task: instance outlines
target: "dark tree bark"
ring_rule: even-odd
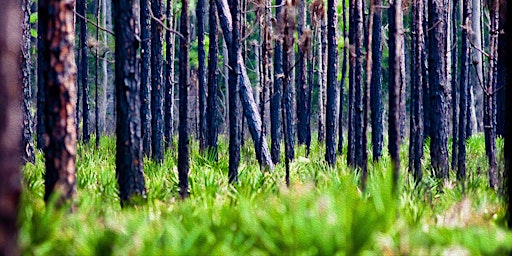
[[[399,102],[400,98],[400,56],[403,39],[403,16],[401,7],[402,5],[402,0],[390,1],[390,6],[388,11],[389,19],[389,82],[388,86],[389,98],[388,127],[388,137],[389,141],[388,150],[391,156],[393,171],[393,188],[396,189],[396,185],[399,177],[400,163],[400,122],[399,118],[400,104]]]
[[[230,0],[229,5],[232,19],[231,42],[228,47],[228,54],[230,70],[229,71],[229,122],[230,126],[229,133],[229,183],[238,183],[238,170],[240,158],[241,134],[240,135],[241,130],[240,123],[242,116],[240,112],[239,84],[240,74],[240,66],[238,60],[238,55],[241,54],[240,43],[240,14],[241,12],[239,0]],[[257,148],[260,145],[256,145]]]
[[[166,30],[165,38],[166,42],[166,53],[165,74],[165,112],[164,116],[165,146],[166,148],[170,148],[172,146],[172,142],[174,126],[174,96],[175,74],[174,68],[175,52],[175,35],[168,30]],[[174,28],[175,20],[173,10],[173,5],[171,0],[167,0],[166,14],[167,20],[167,28]]]
[[[300,41],[298,44],[298,56],[296,65],[297,71],[297,85],[296,99],[297,105],[296,109],[297,123],[297,143],[300,145],[304,145],[308,144],[307,141],[310,123],[308,122],[310,118],[309,97],[308,93],[309,89],[307,81],[307,54],[308,48],[307,41],[309,36],[306,30],[306,0],[299,0],[298,5],[297,28]]]
[[[141,83],[140,85],[141,115],[143,154],[146,156],[151,156],[151,138],[152,132],[151,122],[152,118],[151,113],[151,66],[150,68],[151,60],[151,17],[149,0],[140,0],[140,15],[141,39]]]
[[[265,0],[265,5],[261,8],[263,13],[262,14],[261,35],[262,39],[261,54],[262,62],[261,60],[262,80],[262,87],[260,105],[260,111],[262,123],[262,126],[260,138],[260,150],[263,150],[262,142],[265,137],[267,132],[266,115],[265,115],[268,103],[268,92],[272,85],[272,65],[271,61],[272,55],[272,48],[271,44],[272,38],[271,32],[270,5],[270,0]],[[307,137],[306,139],[306,145],[307,143]],[[308,121],[309,119],[305,120]]]
[[[445,70],[446,66],[445,50],[446,38],[445,22],[438,22],[445,20],[445,8],[443,0],[429,0],[429,43],[429,74],[430,96],[431,100],[430,104],[430,108],[432,112],[431,119],[431,140],[430,144],[431,160],[431,164],[434,171],[438,178],[448,178],[448,151],[447,147],[448,141],[448,104],[447,100],[449,91],[448,83]]]
[[[346,76],[347,72],[348,52],[348,47],[345,43],[345,41],[342,42],[344,43],[343,52],[342,71],[342,76],[340,84],[340,101],[338,129],[338,154],[342,155],[343,151],[343,122],[344,92]],[[343,40],[347,37],[347,28],[346,1],[342,1],[342,10],[343,32]]]
[[[130,200],[136,196],[145,198],[146,194],[144,180],[141,134],[140,105],[140,92],[137,74],[137,63],[136,54],[138,49],[137,36],[137,31],[135,19],[135,10],[138,8],[135,0],[115,0],[113,3],[114,31],[116,36],[115,53],[115,77],[117,104],[117,119],[116,134],[117,138],[116,147],[116,175],[119,185],[121,204],[129,203]]]
[[[412,38],[411,43],[412,47],[412,68],[413,72],[411,72],[411,102],[410,133],[409,156],[409,170],[414,176],[416,183],[420,182],[422,178],[422,171],[421,160],[423,157],[424,134],[423,97],[423,86],[425,77],[423,77],[423,58],[422,60],[425,45],[423,28],[424,10],[423,1],[414,1],[412,5]]]
[[[497,109],[496,118],[496,136],[504,136],[506,128],[505,123],[506,101],[506,79],[507,75],[506,60],[506,48],[508,47],[506,44],[506,38],[504,33],[500,33],[498,37],[498,72],[497,79],[498,77],[496,92],[496,105]],[[500,20],[500,31],[503,31],[504,27],[504,16]],[[506,8],[503,4],[501,8]]]
[[[37,123],[36,137],[37,141],[36,145],[38,149],[42,150],[44,147],[44,135],[45,131],[44,116],[44,107],[45,103],[44,88],[44,61],[43,57],[44,41],[42,35],[43,34],[42,30],[44,25],[40,21],[37,24],[37,32],[38,36],[37,41],[37,91],[36,113]],[[38,22],[42,19],[40,10],[38,5]]]
[[[327,13],[327,63],[327,96],[326,119],[326,154],[325,158],[327,163],[331,166],[334,166],[336,162],[336,131],[337,127],[339,103],[338,100],[337,64],[338,57],[336,33],[337,19],[337,0],[328,0]]]
[[[82,97],[82,115],[83,121],[82,126],[83,138],[82,136],[83,142],[87,144],[90,140],[89,119],[89,93],[88,74],[89,70],[88,63],[88,49],[87,20],[80,18],[76,18],[79,20],[80,32],[80,36],[79,41],[81,54],[80,55],[80,59],[79,78],[80,86]],[[87,17],[87,0],[78,0],[77,13],[83,17]]]
[[[451,169],[456,170],[457,163],[458,149],[458,144],[457,140],[459,139],[458,132],[458,122],[459,108],[457,92],[457,82],[458,54],[457,23],[458,25],[457,19],[459,11],[458,5],[459,1],[455,1],[452,3],[451,22],[451,43],[450,47],[451,51],[451,72],[452,110],[452,156]]]
[[[497,81],[497,64],[499,25],[499,16],[500,12],[499,7],[500,7],[499,0],[492,0],[490,4],[490,15],[491,19],[490,26],[490,45],[489,49],[490,61],[488,80],[484,93],[484,130],[485,136],[486,152],[489,163],[489,172],[490,186],[494,189],[498,189],[499,183],[497,172],[496,145],[496,103],[495,92]]]
[[[355,166],[355,134],[354,123],[355,111],[354,107],[355,95],[355,68],[349,68],[349,81],[348,104],[348,125],[347,148],[347,164],[352,167]],[[355,18],[355,0],[350,0],[349,11],[349,40],[350,44],[354,44],[355,40],[356,23]],[[351,50],[349,53],[350,55],[349,59],[350,67],[355,67],[356,63],[356,56],[355,51]]]
[[[189,73],[189,62],[190,40],[189,28],[190,20],[188,12],[189,8],[189,0],[181,0],[180,32],[183,37],[180,37],[179,72],[179,132],[178,155],[178,163],[179,181],[180,195],[182,199],[188,197],[188,183],[189,161],[189,142],[188,119],[188,95]]]
[[[208,64],[208,87],[207,110],[207,117],[208,137],[207,146],[216,161],[218,158],[218,120],[219,122],[218,113],[218,99],[220,92],[218,84],[218,78],[217,74],[218,64],[218,51],[219,53],[218,44],[219,44],[218,37],[218,31],[217,10],[215,0],[210,0],[209,19],[209,41]]]
[[[198,74],[199,96],[199,135],[200,151],[204,152],[207,147],[207,128],[208,130],[207,123],[206,111],[207,105],[207,93],[206,76],[205,72],[206,68],[206,58],[204,37],[205,31],[205,21],[204,21],[206,13],[205,6],[205,0],[198,0],[196,8],[197,27],[198,47]]]
[[[55,192],[60,199],[70,199],[75,197],[76,191],[76,146],[77,134],[75,122],[76,96],[76,89],[75,85],[76,71],[73,46],[74,42],[73,14],[74,2],[65,2],[57,0],[39,0],[40,22],[42,26],[42,34],[44,42],[43,57],[43,65],[45,101],[44,113],[45,117],[45,145],[44,149],[46,170],[45,175],[45,202]]]
[[[272,89],[273,89],[271,99],[270,105],[271,119],[271,136],[272,140],[271,145],[271,149],[272,159],[273,163],[278,163],[280,159],[280,150],[282,137],[281,130],[281,108],[282,96],[281,91],[283,84],[283,43],[281,38],[276,38],[274,48],[274,81]],[[276,9],[276,20],[279,20],[282,12],[282,0],[276,0],[276,5],[278,6]]]
[[[382,157],[383,141],[383,113],[382,90],[382,64],[383,60],[382,51],[382,11],[380,8],[376,8],[373,17],[373,32],[372,39],[373,37],[372,52],[372,70],[370,90],[371,94],[371,101],[372,143],[373,161],[377,161]],[[373,0],[375,5],[378,6],[382,5],[382,0]]]
[[[20,252],[17,245],[18,231],[18,209],[20,202],[21,187],[20,166],[20,158],[16,157],[20,152],[21,130],[20,128],[22,124],[20,103],[21,93],[20,89],[22,85],[19,82],[18,75],[20,71],[19,67],[20,59],[19,53],[22,46],[21,27],[17,21],[21,21],[20,15],[21,11],[20,5],[20,1],[10,0],[2,1],[2,7],[0,11],[0,57],[0,110],[0,153],[0,238],[0,255],[18,255]],[[27,5],[22,5],[24,13],[27,11]]]
[[[253,96],[250,81],[248,77],[246,67],[241,53],[238,54],[238,64],[240,67],[240,86],[239,95],[241,99],[243,110],[252,139],[253,140],[257,159],[262,167],[272,170],[274,167],[267,144],[266,139],[260,141],[261,137],[262,122],[256,105]],[[229,48],[233,42],[232,39],[232,22],[231,15],[229,12],[229,8],[226,0],[216,0],[221,25],[225,41],[228,47]]]
[[[354,13],[354,42],[353,40],[355,55],[354,78],[354,152],[354,164],[361,169],[363,166],[363,150],[366,150],[363,144],[363,136],[365,136],[363,126],[363,88],[364,84],[363,71],[363,37],[364,39],[363,13],[362,0],[355,0]]]
[[[164,154],[164,148],[163,143],[164,139],[163,135],[164,131],[163,100],[164,100],[163,91],[163,29],[162,25],[154,19],[152,19],[151,28],[151,86],[152,90],[151,95],[152,127],[152,136],[151,140],[152,144],[152,158],[158,162],[163,162]],[[164,16],[163,9],[163,0],[152,0],[151,5],[151,11],[155,19],[163,20]]]
[[[457,177],[459,181],[464,181],[466,177],[466,135],[469,114],[468,112],[470,80],[470,61],[471,57],[470,36],[470,31],[472,19],[471,20],[472,10],[472,5],[466,0],[462,6],[463,10],[463,17],[461,42],[460,79],[460,85],[459,94],[460,102],[459,125],[458,155]]]
[[[431,99],[430,95],[429,74],[429,70],[428,57],[430,41],[429,36],[429,16],[428,12],[429,8],[428,3],[429,0],[422,0],[424,9],[423,14],[424,19],[423,20],[423,30],[425,37],[425,46],[422,54],[423,70],[422,68],[423,84],[423,104],[424,106],[423,111],[424,135],[424,139],[431,136],[431,114],[430,103]]]
[[[506,180],[507,200],[508,206],[507,213],[507,218],[509,229],[512,229],[512,195],[511,197],[512,189],[512,129],[506,129],[505,132],[504,159],[505,157],[505,172]],[[505,39],[506,45],[512,45],[512,9],[509,4],[506,9],[505,34]],[[511,127],[512,123],[512,101],[508,100],[506,103],[506,127]],[[507,76],[506,93],[506,99],[512,99],[512,74],[510,71]],[[507,69],[512,69],[512,48],[508,47],[506,49],[506,60]],[[507,3],[510,4],[510,1]]]
[[[30,19],[30,0],[24,0],[21,2],[22,16],[20,20],[22,25],[22,42],[20,64],[21,69],[20,72],[22,84],[23,95],[23,99],[21,102],[21,106],[23,117],[23,122],[22,126],[23,131],[22,136],[22,159],[24,163],[28,162],[35,163],[35,157],[33,137],[33,122],[31,112],[31,71],[31,58],[30,54],[31,48]]]
[[[99,76],[98,72],[99,68],[99,46],[98,46],[96,47],[95,48],[95,80],[95,130],[96,138],[95,140],[96,148],[99,148],[100,144],[100,114],[99,107],[100,103],[99,96]],[[96,20],[99,25],[100,15],[100,10],[101,6],[100,4],[100,0],[96,0]],[[100,43],[99,38],[99,29],[96,29],[96,42]]]

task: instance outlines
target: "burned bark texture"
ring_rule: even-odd
[[[76,109],[76,88],[75,84],[76,72],[74,53],[74,43],[75,35],[73,25],[73,14],[74,2],[54,0],[39,0],[40,22],[42,26],[42,38],[44,42],[42,69],[44,67],[44,85],[45,103],[44,107],[45,141],[44,151],[45,155],[45,201],[49,201],[51,194],[56,194],[59,200],[71,199],[75,197],[76,191],[76,149],[77,137],[75,113]]]
[[[116,176],[119,186],[121,205],[128,204],[133,197],[146,197],[146,192],[144,182],[143,162],[141,134],[140,103],[140,88],[138,83],[137,68],[137,59],[136,59],[138,47],[136,22],[135,21],[135,11],[138,7],[134,0],[115,0],[113,3],[114,29],[116,37],[115,50],[115,74],[117,119],[116,134],[117,138],[116,145]]]
[[[363,168],[363,150],[367,150],[363,145],[363,136],[365,136],[363,126],[364,117],[363,108],[363,89],[364,85],[363,70],[363,49],[364,43],[363,8],[362,0],[355,0],[354,13],[354,40],[353,42],[355,54],[354,79],[354,108],[353,112],[354,118],[354,163],[356,167]]]
[[[81,89],[82,98],[82,119],[83,117],[82,130],[83,134],[82,137],[83,141],[87,144],[90,140],[89,117],[89,112],[90,108],[89,103],[89,90],[88,77],[89,73],[88,60],[88,45],[87,22],[85,19],[77,18],[79,22],[80,32],[79,42],[80,52],[81,50],[80,59],[80,68],[78,69],[79,75],[78,75],[80,84],[79,88]],[[78,0],[77,13],[85,17],[87,16],[87,0]],[[76,122],[80,123],[79,118]]]
[[[151,119],[151,65],[151,26],[150,7],[149,0],[140,0],[140,15],[141,39],[141,71],[140,80],[141,78],[140,87],[141,113],[142,141],[143,153],[146,157],[151,155]]]
[[[283,71],[283,45],[282,38],[277,37],[275,40],[274,51],[274,79],[270,104],[271,120],[271,136],[272,140],[271,145],[271,156],[273,163],[277,164],[280,160],[280,150],[282,137],[281,128],[281,107],[282,97]],[[278,6],[276,9],[276,20],[279,20],[282,12],[282,0],[276,0],[276,5]]]
[[[168,150],[172,145],[173,136],[174,124],[174,96],[175,74],[174,62],[175,60],[175,35],[168,30],[167,29],[165,34],[166,48],[165,73],[165,102],[164,125],[164,132],[165,146]],[[173,5],[171,0],[167,0],[166,13],[167,28],[174,28],[175,20],[173,10]]]
[[[21,5],[22,17],[21,15],[22,39],[20,65],[20,74],[22,85],[22,94],[21,106],[23,117],[22,130],[23,128],[21,145],[22,155],[22,162],[27,163],[25,162],[35,163],[35,157],[33,135],[33,120],[31,112],[31,102],[32,98],[31,87],[31,45],[30,22],[30,0],[22,0]]]
[[[201,153],[206,151],[207,145],[207,119],[206,115],[207,101],[207,97],[206,72],[206,66],[205,39],[205,17],[206,13],[205,6],[205,0],[198,0],[196,8],[197,28],[198,50],[198,74],[199,96],[199,144]]]
[[[468,119],[469,113],[468,109],[470,84],[470,69],[471,49],[469,39],[470,41],[470,31],[472,20],[471,18],[472,14],[472,6],[466,2],[462,7],[463,9],[461,43],[460,76],[459,101],[460,105],[459,120],[459,127],[458,154],[457,179],[460,181],[465,181],[466,177],[466,143]]]
[[[0,255],[18,255],[20,252],[17,245],[18,235],[18,210],[20,203],[21,186],[20,167],[20,158],[12,156],[19,156],[20,150],[22,115],[20,105],[21,92],[20,89],[22,85],[19,82],[20,64],[20,54],[22,47],[21,27],[20,23],[21,19],[19,15],[21,12],[20,1],[10,0],[2,1],[2,7],[0,11],[0,57],[0,110],[0,153],[0,238]],[[23,11],[26,11],[27,5],[23,5]]]
[[[338,58],[338,54],[336,33],[337,19],[337,0],[328,0],[327,7],[327,96],[326,119],[326,154],[325,158],[327,163],[331,166],[334,166],[336,162],[336,140],[339,102],[337,74]]]
[[[240,158],[241,134],[241,127],[240,122],[243,117],[240,112],[240,98],[239,94],[240,64],[238,60],[239,53],[241,55],[240,42],[240,15],[241,9],[239,0],[230,0],[229,4],[232,21],[231,39],[231,43],[228,44],[228,51],[229,65],[230,67],[228,80],[229,84],[228,86],[229,94],[229,122],[230,126],[229,131],[229,172],[228,174],[230,183],[238,183],[238,170]],[[259,144],[255,144],[255,148],[259,148]]]
[[[310,105],[308,100],[309,98],[309,87],[307,81],[307,67],[308,45],[307,40],[309,40],[309,30],[306,30],[306,0],[299,0],[298,4],[297,27],[299,40],[298,47],[298,56],[296,65],[297,71],[297,85],[296,99],[297,105],[296,109],[297,123],[297,143],[300,145],[307,145],[310,131]]]
[[[151,24],[151,86],[152,90],[151,92],[152,130],[152,136],[151,140],[152,144],[152,158],[157,162],[163,162],[164,154],[164,114],[163,110],[164,104],[164,97],[163,90],[164,92],[163,75],[163,26],[158,22],[155,19],[162,21],[164,19],[163,4],[163,0],[152,0],[151,5],[151,9],[153,16]]]
[[[371,110],[372,144],[373,161],[377,161],[382,157],[383,141],[383,112],[382,89],[382,64],[383,60],[382,49],[382,40],[383,36],[382,29],[382,11],[380,8],[376,8],[373,17],[373,27],[372,38],[373,42],[372,47],[372,70],[370,90]],[[378,6],[382,5],[382,0],[374,0],[374,5]]]
[[[215,160],[218,160],[218,122],[219,120],[218,99],[220,92],[218,84],[218,78],[217,74],[219,49],[218,46],[219,42],[218,37],[218,29],[217,10],[215,0],[210,0],[209,15],[209,41],[208,64],[208,90],[206,115],[207,127],[207,145],[208,149]]]

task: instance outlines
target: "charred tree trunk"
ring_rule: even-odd
[[[190,20],[188,12],[189,8],[189,0],[181,0],[180,32],[183,37],[180,37],[179,72],[179,132],[178,155],[178,163],[179,181],[180,195],[182,199],[188,197],[188,183],[189,161],[189,142],[188,119],[188,95],[189,73],[189,62],[190,40],[189,28],[190,24]]]
[[[363,71],[363,46],[364,34],[362,0],[355,0],[354,13],[354,45],[355,57],[354,76],[354,142],[354,164],[361,169],[363,166],[363,150],[366,150],[362,144],[363,140],[363,136],[365,136],[363,128],[363,88],[364,84]]]
[[[393,170],[393,188],[396,189],[396,185],[399,177],[400,163],[400,112],[400,78],[400,56],[403,39],[403,16],[401,7],[402,5],[402,0],[394,0],[390,2],[390,7],[388,11],[389,19],[389,83],[388,87],[389,97],[389,110],[388,119],[389,125],[388,132],[389,142],[388,149],[391,157]]]
[[[429,62],[429,74],[430,96],[431,100],[430,105],[431,111],[436,114],[431,114],[431,142],[430,146],[431,158],[431,162],[434,172],[438,178],[448,178],[448,151],[447,147],[448,139],[448,126],[447,119],[448,109],[447,100],[449,89],[445,71],[446,65],[445,56],[446,32],[445,25],[445,8],[443,0],[429,0]]]
[[[340,101],[338,129],[338,154],[342,155],[343,151],[343,108],[344,102],[343,100],[344,96],[344,92],[347,69],[348,55],[348,45],[346,44],[347,28],[346,1],[342,1],[342,10],[343,32],[343,51],[342,72],[342,76],[340,84]]]
[[[468,122],[468,105],[470,102],[468,99],[470,87],[470,68],[471,50],[469,41],[471,24],[472,8],[471,4],[466,0],[462,6],[463,10],[463,15],[461,51],[461,56],[460,65],[461,63],[459,96],[460,100],[459,127],[458,155],[457,177],[459,181],[464,181],[466,178],[466,134]]]
[[[319,108],[318,127],[318,142],[325,142],[325,101],[326,71],[325,73],[326,65],[326,50],[327,48],[325,39],[326,33],[326,19],[325,10],[323,10],[319,26],[320,30],[318,34],[318,40],[319,44],[318,51],[318,71],[319,75],[318,90],[318,104]]]
[[[424,134],[423,111],[423,86],[425,77],[423,77],[423,49],[425,45],[424,43],[423,18],[424,10],[423,1],[414,1],[412,7],[412,57],[412,65],[411,80],[412,84],[411,91],[411,104],[410,133],[409,156],[409,170],[414,176],[416,183],[420,182],[422,178],[422,173],[421,160],[423,157]]]
[[[489,173],[490,185],[493,189],[497,189],[499,185],[497,170],[496,147],[496,103],[495,92],[497,81],[497,64],[499,25],[499,16],[500,12],[499,7],[500,7],[499,0],[492,0],[490,4],[490,14],[491,18],[490,27],[490,58],[489,77],[484,94],[485,94],[484,101],[484,124],[485,138],[486,152],[489,163]]]
[[[22,138],[22,159],[24,163],[28,162],[35,163],[35,156],[33,138],[33,122],[31,112],[31,77],[31,60],[30,53],[31,49],[30,18],[30,0],[23,0],[21,6],[22,12],[22,16],[20,20],[22,25],[22,42],[20,64],[21,69],[20,72],[22,84],[23,95],[23,99],[21,102],[21,106],[23,117],[23,122],[22,127],[23,131]]]
[[[382,90],[382,64],[383,60],[382,51],[382,11],[380,8],[376,8],[373,17],[373,32],[372,39],[373,37],[372,52],[372,70],[370,90],[371,94],[371,102],[372,142],[373,162],[377,161],[382,157],[383,141],[383,113]],[[374,5],[378,6],[382,5],[382,0],[374,0]]]
[[[272,37],[270,29],[271,24],[270,15],[270,0],[265,0],[265,6],[263,7],[262,30],[262,40],[261,55],[262,59],[261,63],[262,77],[262,86],[260,106],[260,111],[262,123],[262,126],[260,138],[260,150],[263,150],[262,142],[265,137],[267,132],[267,128],[266,121],[267,119],[265,115],[268,103],[268,92],[272,85],[272,65],[271,61],[272,55],[272,48],[271,43]]]
[[[458,132],[458,122],[459,108],[457,92],[457,75],[458,61],[457,63],[458,55],[458,48],[457,29],[458,5],[459,1],[454,1],[452,5],[451,20],[451,45],[449,45],[451,50],[451,72],[452,110],[452,156],[451,169],[456,170],[457,163],[458,149],[458,144],[457,140],[459,139]]]
[[[347,148],[347,164],[352,167],[355,166],[355,126],[354,122],[355,112],[354,106],[355,96],[355,68],[349,68],[349,81],[348,104],[348,125]],[[354,45],[355,41],[356,22],[355,17],[355,0],[350,0],[349,9],[349,43]],[[356,63],[356,55],[354,49],[349,52],[350,56],[349,59],[350,67],[355,67]]]
[[[143,149],[143,153],[146,157],[151,155],[151,119],[151,65],[151,14],[149,0],[140,0],[140,15],[141,39],[141,82],[140,86],[141,114],[142,139]]]
[[[281,106],[282,96],[281,91],[283,84],[283,45],[282,39],[276,37],[274,48],[274,81],[272,89],[273,89],[270,103],[271,121],[271,136],[272,140],[271,145],[271,149],[272,159],[273,163],[278,163],[280,159],[280,150],[282,137],[281,130]],[[279,20],[282,10],[281,3],[282,5],[282,0],[276,0],[276,5],[278,6],[276,9],[276,20]]]
[[[232,19],[231,42],[228,47],[229,67],[230,65],[229,76],[229,121],[230,125],[229,134],[229,183],[238,183],[238,170],[240,158],[241,134],[241,128],[240,123],[242,116],[240,112],[239,82],[240,76],[240,66],[238,60],[238,55],[241,54],[240,43],[241,42],[239,34],[240,30],[240,14],[241,12],[239,0],[230,0],[229,6]],[[255,145],[257,148],[259,145]]]
[[[80,34],[80,52],[81,50],[80,59],[80,67],[79,71],[80,83],[82,106],[82,115],[83,121],[82,126],[83,138],[82,136],[83,142],[87,144],[90,140],[89,119],[89,93],[88,74],[89,70],[88,63],[88,47],[87,22],[85,19],[79,18]],[[87,0],[78,0],[77,13],[85,17],[87,16]]]
[[[428,59],[429,47],[430,41],[428,31],[429,33],[429,16],[428,12],[429,8],[428,3],[429,0],[422,0],[424,9],[423,14],[423,30],[425,37],[425,46],[423,50],[422,57],[422,62],[423,70],[422,68],[423,84],[423,112],[424,134],[424,141],[427,137],[431,138],[431,114],[430,103],[431,99],[430,95],[429,74],[429,68]]]
[[[99,104],[100,106],[99,93],[99,76],[98,72],[99,68],[99,45],[97,46],[95,48],[95,131],[96,137],[95,142],[96,148],[99,148],[100,144],[100,111]],[[100,4],[100,0],[96,0],[96,19],[97,23],[99,23],[100,17],[100,10],[101,6]],[[99,44],[99,29],[96,29],[96,42]]]
[[[116,134],[117,138],[116,147],[116,175],[119,186],[121,205],[128,203],[135,196],[145,197],[146,193],[144,179],[141,136],[140,107],[140,88],[138,84],[136,54],[138,49],[137,36],[137,31],[135,19],[135,10],[138,8],[135,0],[113,1],[113,16],[116,17],[114,23],[114,31],[116,36],[115,53],[115,77],[117,104],[117,119]]]
[[[151,5],[151,10],[154,17],[151,22],[151,86],[152,90],[151,95],[152,127],[152,136],[151,140],[152,144],[152,158],[157,162],[163,162],[164,154],[164,147],[163,143],[164,139],[163,135],[164,131],[163,100],[164,100],[163,93],[163,27],[155,19],[162,21],[164,17],[163,8],[163,0],[152,0]]]
[[[164,124],[164,128],[165,148],[171,148],[172,144],[174,125],[174,96],[175,74],[174,70],[175,50],[175,35],[168,30],[166,30],[165,38],[166,42],[166,53],[165,74],[165,105]],[[166,14],[167,20],[167,27],[174,28],[175,20],[173,10],[173,5],[171,0],[167,0]]]
[[[331,166],[334,166],[336,162],[336,131],[337,127],[339,103],[338,98],[337,64],[338,56],[336,32],[337,20],[337,0],[328,0],[327,13],[327,69],[327,90],[326,125],[326,154],[325,158],[327,163]]]
[[[309,35],[308,36],[309,31],[306,31],[306,0],[298,0],[298,6],[297,27],[299,40],[298,47],[297,70],[297,87],[296,98],[297,106],[296,110],[297,122],[297,141],[299,145],[306,145],[307,143],[308,134],[310,123],[308,122],[310,114],[309,103],[309,97],[308,93],[309,91],[306,74],[307,62],[307,53],[308,49],[307,42]]]
[[[198,47],[198,74],[199,96],[199,135],[200,151],[204,152],[207,147],[207,119],[206,115],[207,101],[206,68],[206,58],[204,37],[205,33],[205,23],[204,18],[206,14],[205,5],[205,0],[198,0],[196,8],[197,27]]]
[[[219,53],[218,44],[218,29],[217,12],[215,0],[210,0],[209,19],[209,42],[208,65],[208,87],[207,110],[207,128],[208,126],[207,145],[209,150],[215,160],[218,160],[218,120],[218,108],[217,104],[220,91],[218,85],[217,68],[218,70],[218,51]]]
[[[0,255],[18,255],[20,252],[17,245],[18,233],[18,208],[20,204],[21,185],[20,168],[20,158],[16,157],[20,151],[21,132],[20,128],[22,124],[20,104],[21,93],[20,89],[22,85],[19,82],[19,54],[21,47],[21,27],[17,21],[21,21],[20,15],[21,11],[20,5],[20,1],[10,0],[2,1],[2,7],[0,11],[0,57],[0,110],[0,153],[0,238]],[[22,7],[24,12],[28,11],[27,7],[29,1],[25,1]]]
[[[42,26],[42,35],[44,42],[43,57],[45,104],[44,110],[45,118],[45,155],[45,193],[44,198],[46,202],[54,192],[58,197],[62,199],[71,199],[75,197],[76,191],[76,146],[77,134],[75,122],[76,98],[76,89],[75,85],[76,69],[73,49],[74,45],[73,12],[74,3],[55,0],[39,0],[40,22]]]

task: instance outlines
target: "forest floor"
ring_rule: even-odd
[[[366,191],[361,192],[358,175],[345,165],[345,155],[338,157],[337,168],[329,168],[324,162],[324,149],[314,144],[309,158],[305,157],[305,148],[298,148],[295,161],[291,165],[291,186],[287,188],[284,181],[284,166],[280,163],[272,173],[260,172],[250,140],[242,147],[239,184],[230,187],[227,176],[228,160],[226,141],[221,142],[218,162],[199,154],[197,142],[191,146],[190,197],[184,201],[179,200],[177,181],[177,154],[174,150],[167,153],[164,164],[156,164],[146,159],[144,168],[147,193],[147,200],[121,210],[115,176],[115,139],[103,137],[99,151],[92,145],[79,145],[77,164],[77,212],[70,213],[68,208],[57,210],[44,204],[43,155],[38,153],[36,165],[28,164],[24,169],[24,187],[20,212],[20,243],[23,255],[335,255],[481,255],[505,255],[512,251],[512,233],[505,228],[505,201],[499,194],[489,189],[483,135],[478,135],[468,139],[468,174],[464,193],[453,172],[450,181],[442,183],[431,178],[428,146],[424,162],[424,181],[416,189],[407,170],[407,144],[401,148],[402,166],[399,196],[392,196],[390,161],[387,155],[379,164],[369,164],[369,178]],[[498,139],[498,154],[502,156],[503,142]]]

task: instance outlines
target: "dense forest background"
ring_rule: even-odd
[[[135,205],[148,199],[148,163],[177,169],[176,191],[183,200],[191,195],[190,169],[195,168],[198,155],[207,162],[223,163],[221,169],[233,186],[242,183],[239,173],[255,159],[264,176],[283,171],[286,186],[293,184],[294,171],[306,159],[314,159],[329,170],[350,169],[359,191],[367,191],[372,170],[391,169],[392,194],[399,195],[405,181],[411,186],[408,192],[458,187],[463,195],[475,176],[484,177],[487,188],[501,200],[507,200],[509,154],[507,120],[510,90],[507,86],[510,43],[506,24],[507,2],[503,0],[341,0],[275,0],[180,0],[129,0],[125,1],[87,0],[9,0],[4,13],[14,12],[2,18],[6,24],[21,24],[10,30],[1,26],[6,35],[1,42],[7,50],[0,55],[5,61],[0,77],[6,84],[0,93],[5,96],[2,131],[2,160],[22,154],[22,158],[5,161],[5,177],[12,176],[3,188],[13,204],[5,207],[6,216],[15,221],[20,192],[19,163],[38,167],[38,149],[44,154],[44,201],[71,205],[72,211],[77,211],[77,168],[88,150],[99,152],[112,146],[102,146],[102,140],[115,144],[115,176],[121,206]],[[485,165],[472,170],[475,151],[470,141],[481,137]],[[0,232],[17,231],[11,226]]]

